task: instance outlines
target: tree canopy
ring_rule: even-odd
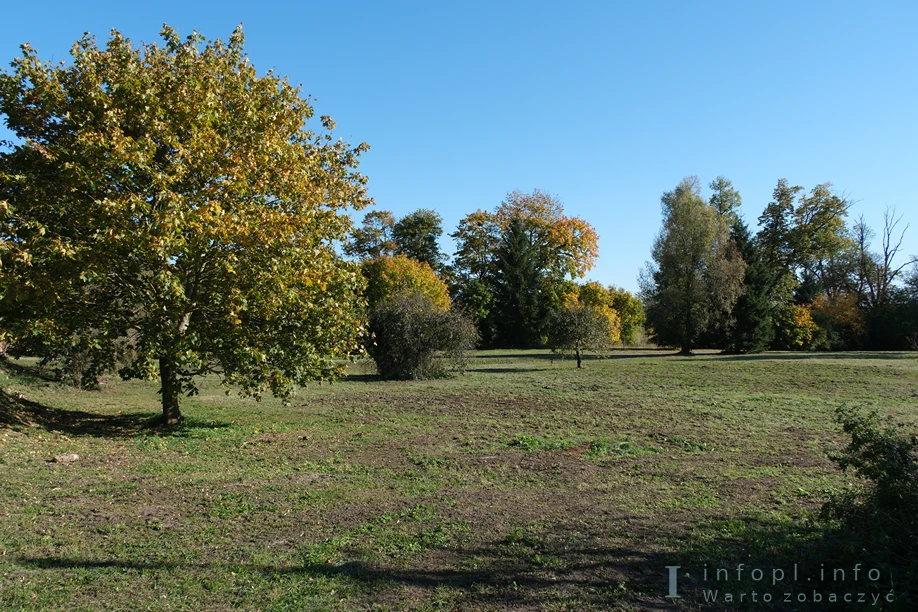
[[[429,264],[415,260],[404,255],[393,255],[365,261],[362,265],[364,275],[367,281],[366,296],[371,309],[401,294],[419,293],[431,302],[437,309],[448,310],[451,305],[447,286],[436,274]]]
[[[215,371],[253,395],[268,390],[285,397],[298,385],[335,376],[342,368],[340,359],[359,349],[362,278],[358,268],[339,259],[333,247],[351,228],[346,209],[368,205],[364,177],[355,170],[366,144],[352,145],[332,138],[333,120],[323,116],[319,132],[306,128],[314,109],[298,88],[269,72],[260,78],[244,53],[244,36],[240,27],[225,41],[206,42],[197,32],[182,40],[172,28],[162,28],[162,43],[137,47],[115,30],[103,49],[88,34],[73,46],[71,65],[43,63],[29,45],[0,78],[0,111],[18,140],[0,151],[0,324],[4,338],[19,341],[38,339],[58,351],[82,350],[91,358],[90,374],[119,366],[122,377],[160,378],[165,423],[179,421],[178,395],[195,391],[194,375]]]
[[[543,344],[550,312],[564,306],[567,295],[576,291],[572,279],[580,278],[592,268],[598,255],[598,237],[592,226],[581,218],[567,216],[559,199],[539,190],[530,193],[511,191],[493,212],[478,210],[462,219],[456,232],[450,235],[457,241],[454,265],[458,286],[457,301],[473,313],[485,339],[506,346],[530,346]]]
[[[396,244],[396,252],[421,262],[427,263],[434,271],[441,272],[446,262],[446,258],[440,249],[438,241],[443,232],[442,227],[442,219],[438,212],[428,209],[420,209],[403,217],[396,222],[393,229],[393,237]]]
[[[642,280],[642,290],[648,323],[653,331],[653,336],[661,345],[679,345],[684,353],[690,353],[699,336],[706,328],[715,312],[730,312],[742,290],[744,264],[729,236],[725,221],[714,207],[700,196],[700,185],[696,177],[687,177],[675,189],[662,195],[663,226],[654,243],[652,254],[653,261]]]

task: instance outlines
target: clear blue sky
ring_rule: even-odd
[[[660,223],[659,196],[686,175],[697,174],[705,184],[719,174],[730,178],[743,196],[745,217],[754,223],[780,177],[809,188],[826,180],[856,201],[851,212],[879,227],[885,206],[895,206],[913,225],[907,236],[906,253],[918,252],[918,2],[556,2],[306,2],[280,8],[265,2],[14,2],[4,7],[0,28],[0,61],[5,67],[28,40],[44,59],[64,60],[72,43],[88,30],[104,41],[114,27],[137,42],[157,40],[161,24],[168,23],[184,35],[196,29],[209,38],[226,38],[241,21],[250,58],[260,72],[273,68],[314,96],[317,115],[329,114],[337,121],[339,137],[372,145],[361,166],[378,206],[402,215],[423,206],[438,210],[449,233],[461,217],[478,208],[493,209],[509,190],[538,188],[561,197],[567,212],[590,221],[600,234],[600,260],[588,278],[633,289]]]

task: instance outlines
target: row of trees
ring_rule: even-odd
[[[380,270],[404,269],[400,290],[419,290],[437,304],[449,299],[453,305],[471,316],[480,332],[480,345],[523,348],[543,346],[558,335],[550,333],[556,313],[579,305],[595,309],[609,322],[609,343],[635,343],[641,332],[644,314],[639,300],[624,290],[592,283],[581,285],[576,283],[593,265],[598,254],[598,238],[594,229],[583,219],[567,216],[557,198],[537,190],[531,193],[511,192],[493,212],[479,210],[464,217],[451,237],[456,241],[456,252],[451,264],[439,248],[438,238],[443,234],[441,217],[433,210],[421,209],[397,220],[389,211],[374,211],[367,214],[344,248],[345,253],[360,260],[369,285],[367,293],[371,308],[382,301],[379,296],[394,294],[377,291],[379,285],[392,286],[396,280],[381,281]],[[434,274],[443,284],[429,282]]]
[[[661,344],[680,346],[686,354],[698,346],[720,348],[730,352],[754,352],[768,349],[913,349],[918,327],[918,285],[915,274],[904,276],[915,257],[897,261],[905,229],[897,232],[901,218],[887,210],[878,253],[870,250],[874,233],[861,218],[850,227],[846,224],[849,202],[825,183],[808,191],[781,178],[773,192],[773,199],[758,218],[759,232],[753,236],[740,214],[741,197],[727,178],[719,177],[709,185],[713,194],[705,201],[697,177],[688,177],[662,196],[663,226],[653,246],[652,257],[640,279],[652,338]]]
[[[101,373],[114,370],[125,378],[159,378],[165,424],[180,421],[179,396],[196,393],[195,377],[214,372],[256,397],[265,390],[284,397],[309,381],[333,378],[369,344],[368,321],[386,329],[446,330],[409,349],[460,351],[478,336],[458,312],[470,311],[488,345],[528,346],[545,343],[549,315],[580,297],[574,281],[591,267],[596,257],[596,234],[586,221],[564,216],[559,202],[543,193],[513,193],[493,214],[479,211],[466,218],[455,235],[461,248],[451,266],[439,249],[440,217],[423,209],[397,221],[384,211],[373,212],[355,232],[348,212],[372,204],[356,165],[367,144],[351,145],[333,137],[334,122],[326,115],[312,128],[313,107],[297,88],[270,72],[260,77],[244,53],[244,34],[238,28],[227,41],[208,41],[196,33],[184,39],[164,26],[161,44],[134,45],[115,30],[103,48],[88,34],[72,47],[70,65],[43,62],[29,45],[0,77],[0,113],[17,140],[0,144],[0,347],[49,359],[69,359],[80,382],[92,384]],[[634,306],[628,297],[599,290],[591,298],[613,332],[627,338],[639,324],[639,312],[618,316],[619,303]],[[358,263],[340,257],[341,243]]]

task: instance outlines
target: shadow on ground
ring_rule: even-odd
[[[62,433],[72,436],[85,436],[111,438],[127,438],[143,435],[182,436],[190,435],[195,429],[206,428],[222,428],[229,427],[229,423],[222,423],[186,418],[178,427],[162,428],[160,414],[152,413],[103,414],[50,407],[27,399],[18,394],[10,394],[0,389],[0,427],[8,427],[16,429],[39,428],[49,431]]]
[[[820,353],[795,352],[791,353],[765,353],[738,355],[716,355],[717,359],[723,361],[751,361],[774,360],[807,360],[830,359],[880,360],[899,359],[914,359],[918,357],[918,353],[884,352],[854,352]]]
[[[780,610],[865,609],[863,604],[829,605],[828,594],[862,593],[884,597],[882,610],[912,610],[916,600],[909,592],[909,569],[885,569],[878,580],[867,579],[868,566],[863,565],[858,579],[851,574],[856,560],[845,555],[825,525],[807,520],[776,522],[766,518],[708,518],[678,530],[628,520],[591,526],[577,522],[517,530],[499,540],[476,545],[436,548],[408,563],[368,562],[356,540],[347,560],[339,563],[307,561],[285,565],[220,562],[156,562],[134,559],[84,559],[47,556],[18,558],[14,561],[22,567],[41,570],[158,571],[192,574],[249,575],[270,582],[322,577],[341,581],[340,587],[378,604],[399,607],[407,596],[416,602],[442,596],[446,589],[456,598],[451,609],[533,610],[548,609],[607,610],[681,610],[762,609],[762,598],[767,592],[773,602],[763,608]],[[627,530],[629,537],[623,539],[608,531]],[[674,588],[668,568],[678,566]],[[672,587],[679,596],[677,603],[667,597]],[[830,576],[834,569],[844,569],[845,577]],[[820,571],[827,568],[830,577],[820,581]],[[751,602],[751,592],[758,593],[758,604]],[[893,603],[884,600],[893,588]],[[818,592],[824,601],[813,602]]]

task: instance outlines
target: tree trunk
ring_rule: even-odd
[[[578,369],[582,369],[582,364],[581,353],[579,348],[576,348],[575,351],[576,352],[577,366]]]
[[[181,391],[181,386],[176,373],[175,363],[169,357],[161,357],[159,361],[161,384],[160,392],[162,396],[163,424],[167,426],[177,425],[183,419],[179,409],[179,395]]]

